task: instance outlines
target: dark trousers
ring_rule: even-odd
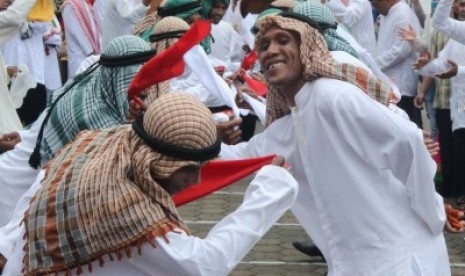
[[[465,129],[461,128],[453,131],[452,136],[454,155],[453,156],[453,185],[456,190],[456,197],[465,196]]]
[[[415,123],[420,128],[422,128],[422,123],[421,110],[414,105],[414,97],[408,96],[402,96],[401,99],[397,105],[397,106],[405,111],[409,117],[411,121]]]
[[[20,119],[25,126],[29,125],[35,121],[46,107],[46,103],[47,95],[45,86],[42,84],[38,84],[37,87],[29,90],[28,91],[23,101],[22,105],[17,111]]]
[[[436,123],[438,130],[438,137],[439,141],[441,158],[442,173],[442,183],[439,192],[442,196],[447,197],[457,197],[456,190],[453,183],[453,160],[454,150],[452,136],[452,125],[450,113],[450,109],[435,109]]]

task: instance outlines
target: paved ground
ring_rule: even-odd
[[[277,223],[241,262],[231,274],[235,276],[243,276],[264,275],[268,276],[287,275],[297,276],[302,275],[313,275],[317,276],[324,275],[326,271],[326,266],[319,257],[311,258],[304,255],[295,250],[292,246],[292,241],[306,241],[308,239],[302,228],[290,212],[287,212]],[[251,180],[249,178],[198,201],[186,205],[181,208],[181,214],[183,218],[187,223],[194,235],[204,237],[214,224],[223,217],[238,207],[242,200],[246,185]],[[452,275],[457,276],[465,276],[465,234],[446,234],[447,243],[449,252],[452,271]]]

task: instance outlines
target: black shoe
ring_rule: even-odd
[[[322,253],[316,245],[308,243],[298,242],[292,242],[293,246],[299,251],[309,256],[313,256],[311,257],[317,256],[322,257],[324,260],[324,257]]]

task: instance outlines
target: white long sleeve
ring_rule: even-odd
[[[465,22],[456,20],[450,17],[450,13],[453,2],[453,0],[440,0],[432,18],[432,23],[434,28],[450,37],[450,38],[459,42],[465,45]]]
[[[332,114],[328,114],[329,118],[333,118],[337,128],[349,146],[364,160],[378,170],[390,170],[395,177],[406,186],[410,199],[412,209],[423,219],[433,233],[437,234],[442,232],[445,218],[441,198],[436,194],[433,181],[436,165],[425,148],[421,131],[412,123],[405,120],[400,120],[388,110],[380,113],[378,105],[362,103],[372,101],[365,95],[347,92],[338,95],[338,98],[333,101]]]
[[[209,275],[214,276],[227,275],[248,252],[253,246],[291,206],[295,200],[298,188],[297,183],[285,169],[270,165],[261,169],[246,191],[243,202],[238,209],[223,219],[211,229],[206,238],[202,239],[182,234],[171,233],[168,235],[169,243],[160,238],[156,240],[160,248],[154,250],[149,247],[154,254],[153,258],[146,256],[139,260],[150,263],[154,267],[164,267],[168,271],[173,271],[173,267],[178,267],[174,271],[178,272],[169,275]],[[156,257],[161,250],[173,262],[157,261],[165,258]]]
[[[0,11],[0,43],[4,42],[11,38],[18,30],[22,22],[25,21],[27,15],[29,11],[35,3],[35,0],[15,0],[6,10]]]

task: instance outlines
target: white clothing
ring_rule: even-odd
[[[14,213],[14,208],[23,194],[29,189],[36,178],[40,170],[30,167],[28,162],[31,155],[36,144],[38,134],[43,121],[47,112],[43,112],[35,122],[31,125],[30,129],[20,131],[21,142],[16,145],[14,149],[6,152],[0,155],[0,187],[2,187],[2,191],[0,194],[0,218],[0,226],[3,226],[10,220]]]
[[[3,58],[0,51],[0,134],[8,133],[14,131],[20,130],[23,127],[17,113],[7,85],[8,83],[8,75],[6,70],[6,66],[4,65]]]
[[[226,105],[232,108],[235,115],[239,117],[239,111],[235,102],[235,95],[226,82],[212,69],[218,65],[219,60],[207,55],[200,45],[196,45],[186,53],[183,57],[186,67],[182,76],[170,80],[171,91],[178,92],[180,91],[195,97],[208,107],[217,107]]]
[[[124,35],[130,35],[135,24],[142,20],[148,8],[149,7],[144,6],[141,0],[105,0],[105,5],[102,17],[102,49],[105,49],[114,38]]]
[[[3,43],[11,38],[18,31],[21,24],[26,18],[29,11],[35,3],[35,0],[16,0],[12,1],[11,5],[5,10],[0,11],[0,43]]]
[[[237,66],[233,66],[231,63],[231,54],[234,49],[236,39],[239,39],[239,35],[234,29],[230,23],[221,20],[218,24],[211,24],[211,35],[213,39],[211,46],[211,51],[210,55],[226,63],[228,71],[234,71],[238,69]]]
[[[142,255],[132,254],[132,258],[124,258],[120,261],[110,262],[106,254],[103,258],[106,264],[102,267],[94,263],[92,274],[85,271],[80,275],[155,275],[159,276],[170,275],[177,275],[181,276],[192,275],[198,276],[203,275],[219,276],[228,274],[254,245],[293,204],[297,194],[298,184],[286,170],[276,166],[269,165],[262,168],[247,189],[244,197],[244,201],[238,209],[223,219],[211,229],[206,238],[202,239],[192,236],[187,236],[182,230],[177,229],[178,233],[171,232],[166,235],[169,244],[162,238],[156,238],[156,249],[145,242],[142,247]],[[24,255],[22,235],[25,231],[23,225],[9,232],[10,237],[15,236],[15,242],[9,252],[3,251],[8,260],[3,272],[3,276],[19,274],[22,268],[22,260]],[[1,236],[6,231],[0,230],[0,250],[4,248],[5,236]]]
[[[49,22],[29,22],[22,25],[22,30],[17,32],[11,39],[2,45],[2,49],[5,61],[8,65],[17,66],[24,64],[28,66],[30,73],[34,78],[37,83],[44,84],[45,81],[44,72],[45,55],[42,36],[47,30]],[[26,39],[21,39],[21,33],[28,29],[29,28],[30,37]]]
[[[64,21],[66,42],[66,46],[68,61],[68,80],[74,77],[79,67],[86,57],[95,54],[91,44],[85,35],[83,30],[79,23],[75,13],[73,10],[72,5],[65,5],[62,12],[63,18],[67,18]],[[85,7],[88,14],[88,18],[94,18],[92,7],[86,2],[88,1],[83,1],[82,4]],[[93,21],[89,22],[89,23],[93,32],[96,32],[96,27]]]
[[[0,11],[0,43],[6,42],[19,32],[21,24],[26,18],[29,11],[35,3],[35,0],[15,0],[7,9]],[[13,103],[7,86],[8,82],[8,78],[3,58],[2,52],[0,50],[0,134],[9,132],[21,129],[22,127],[20,120],[13,105]]]
[[[420,74],[433,77],[437,74],[441,73],[447,70],[451,66],[446,60],[451,60],[457,63],[461,67],[465,66],[465,45],[451,39],[447,43],[439,53],[437,58],[433,60],[423,67],[419,72]],[[451,78],[451,90],[450,105],[452,125],[452,131],[456,130],[460,128],[465,128],[465,74],[457,74],[456,76]]]
[[[367,0],[350,0],[347,7],[341,0],[332,0],[326,3],[327,7],[332,11],[337,20],[348,28],[351,34],[360,45],[367,50],[368,50],[371,55],[375,55],[376,51],[376,42],[373,17],[371,16],[372,8],[371,3]]]
[[[450,17],[450,13],[453,2],[453,0],[441,0],[438,4],[436,9],[433,15],[432,22],[434,28],[443,33],[449,37],[465,45],[465,22],[456,20]]]
[[[421,131],[412,123],[401,118],[385,107],[375,102],[354,85],[334,79],[322,78],[305,84],[295,97],[296,107],[292,108],[292,113],[273,122],[264,132],[253,137],[249,142],[231,146],[222,145],[221,158],[242,158],[274,153],[282,155],[291,166],[294,176],[299,184],[299,193],[292,211],[303,227],[323,253],[328,265],[329,276],[351,276],[355,275],[378,276],[392,275],[413,276],[425,276],[450,275],[447,250],[442,232],[445,220],[443,200],[435,191],[433,178],[437,167],[424,146]]]
[[[397,33],[399,28],[407,29],[410,24],[417,34],[421,36],[421,28],[418,19],[408,5],[404,1],[400,1],[392,6],[386,16],[382,16],[379,28],[377,46],[377,55],[375,60],[379,67],[393,82],[397,84],[402,95],[409,96],[415,96],[417,92],[418,75],[412,68],[412,64],[416,61],[416,57],[408,42],[401,39]]]

